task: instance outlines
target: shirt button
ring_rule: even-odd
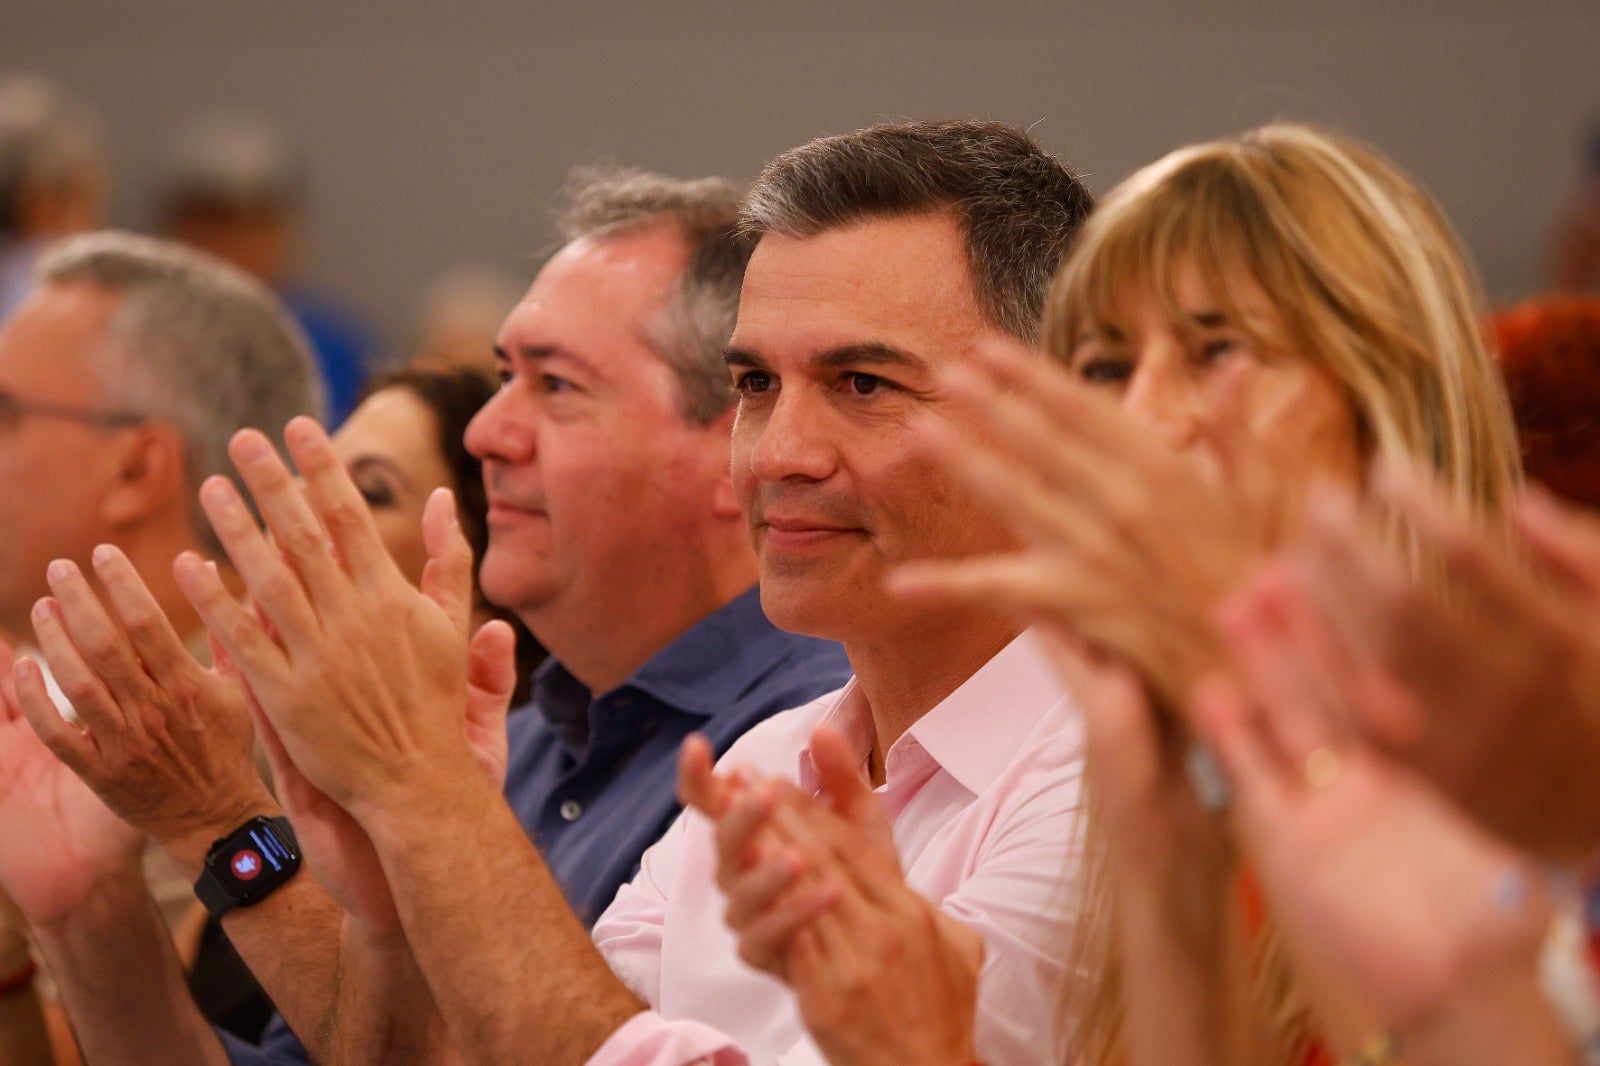
[[[567,799],[559,806],[559,813],[562,819],[568,823],[575,822],[582,814],[584,810],[583,804],[575,799]]]

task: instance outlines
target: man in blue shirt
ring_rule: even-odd
[[[754,554],[729,481],[729,440],[733,403],[722,358],[749,249],[736,235],[737,189],[715,180],[685,183],[634,173],[591,175],[576,193],[564,227],[568,243],[552,257],[502,329],[497,356],[505,385],[468,428],[467,446],[484,461],[491,541],[478,575],[486,596],[516,611],[552,656],[537,676],[531,708],[512,714],[506,796],[582,918],[592,922],[675,814],[674,769],[677,745],[688,732],[701,732],[721,751],[754,722],[844,684],[850,669],[838,645],[779,632],[760,613]],[[102,888],[93,907],[67,920],[52,939],[71,945],[54,958],[87,1058],[100,1062],[216,1060],[216,1040],[197,1028],[192,1007],[149,972],[160,956],[117,953],[147,925],[142,901]],[[337,905],[303,872],[253,907],[227,910],[223,927],[300,1035],[317,1040],[332,1000],[329,961],[337,948]],[[119,803],[118,782],[94,781],[109,804],[158,836],[197,877],[207,845],[253,815],[278,813],[270,801],[245,793],[188,818],[152,817],[148,779],[136,804]],[[233,1062],[305,1062],[305,1052],[280,1020],[259,1050],[228,1040]],[[183,798],[184,765],[168,773],[170,807],[195,806]],[[0,770],[18,756],[0,733]],[[6,818],[24,816],[22,805],[0,808],[0,842]],[[119,879],[91,870],[105,886]],[[121,975],[108,991],[104,973]]]

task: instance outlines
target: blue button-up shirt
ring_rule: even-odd
[[[679,810],[675,796],[677,750],[690,732],[704,734],[719,755],[756,722],[845,685],[851,672],[840,645],[778,631],[761,612],[758,590],[752,589],[688,629],[615,689],[596,697],[553,659],[539,668],[530,705],[510,716],[506,797],[584,925],[590,925],[637,870],[641,854],[663,834]],[[236,1066],[308,1063],[307,1054],[280,1017],[273,1020],[259,1049],[224,1035],[229,1056]]]

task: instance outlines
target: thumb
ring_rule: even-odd
[[[421,591],[443,609],[460,632],[465,633],[469,625],[472,606],[472,551],[461,532],[454,494],[442,486],[430,495],[423,514],[422,531],[428,558],[420,582]]]
[[[496,783],[503,783],[506,771],[508,744],[506,733],[506,721],[510,703],[517,681],[515,653],[516,637],[513,628],[503,620],[493,620],[480,627],[469,642],[466,674],[467,690],[464,727],[475,758]]]
[[[862,776],[859,755],[840,732],[829,726],[820,726],[812,733],[810,753],[822,793],[836,813],[854,824],[860,824],[867,810],[878,806],[877,798]]]

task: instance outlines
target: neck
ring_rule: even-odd
[[[874,788],[885,783],[885,754],[912,725],[950,695],[1022,631],[1017,623],[995,615],[970,614],[925,616],[886,637],[879,633],[864,641],[844,641],[857,683],[870,708],[876,737],[867,763]]]
[[[684,632],[754,586],[753,574],[743,585],[730,583],[704,587],[697,596],[669,606],[656,602],[648,613],[642,609],[641,596],[620,605],[618,610],[573,617],[575,613],[556,605],[519,612],[519,617],[554,659],[596,696],[620,686],[654,656]]]

